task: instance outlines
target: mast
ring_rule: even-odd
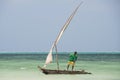
[[[63,33],[66,29],[73,18],[78,9],[83,2],[81,2],[76,8],[70,16],[62,28],[56,40],[55,41],[54,45],[56,52],[56,56],[57,68],[59,71],[59,66],[58,57],[57,48],[57,44]]]
[[[59,66],[58,55],[57,46],[55,45],[56,57],[57,69],[58,70],[59,70]]]

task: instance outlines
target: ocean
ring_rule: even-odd
[[[87,52],[81,53],[78,54],[78,59],[75,65],[74,71],[75,70],[84,70],[88,72],[90,72],[93,74],[81,75],[62,75],[64,74],[56,75],[46,75],[41,72],[37,67],[38,65],[42,67],[44,65],[47,54],[48,53],[40,52],[35,53],[30,52],[32,53],[0,53],[0,80],[120,80],[120,53],[103,53],[105,52],[99,53],[91,53]],[[59,64],[60,69],[66,70],[67,63],[68,61],[69,53],[63,52],[61,54],[60,52],[58,56]],[[53,54],[53,62],[47,66],[47,68],[52,69],[56,69],[57,67],[56,61],[55,54]],[[71,67],[68,69],[71,70]]]

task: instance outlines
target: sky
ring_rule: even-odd
[[[81,1],[81,0],[0,0],[0,52],[49,52],[49,51],[59,32],[62,27],[66,21],[73,11]],[[119,52],[120,50],[120,0],[82,0],[84,2],[83,3],[80,7],[69,25],[67,29],[58,43],[57,47],[59,52],[79,51],[80,52]]]

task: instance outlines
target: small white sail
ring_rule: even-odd
[[[52,49],[53,51],[54,44],[53,44],[48,55],[47,56],[46,61],[43,67],[44,68],[46,68],[47,64],[48,64],[52,62]]]
[[[79,7],[82,3],[82,1],[77,7],[75,10],[70,16],[62,28],[60,32],[52,46],[48,55],[46,59],[46,61],[44,67],[45,68],[47,64],[51,63],[52,61],[52,52],[55,47],[60,39],[64,31],[65,31],[69,24],[72,19],[77,11]]]
[[[48,64],[52,62],[52,51],[50,52],[49,53],[46,59],[45,66],[44,64],[43,68],[46,68],[47,64]]]

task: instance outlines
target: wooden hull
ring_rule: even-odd
[[[45,74],[92,74],[88,72],[83,71],[85,70],[78,71],[74,71],[62,70],[56,70],[44,69],[39,66],[37,67]]]

